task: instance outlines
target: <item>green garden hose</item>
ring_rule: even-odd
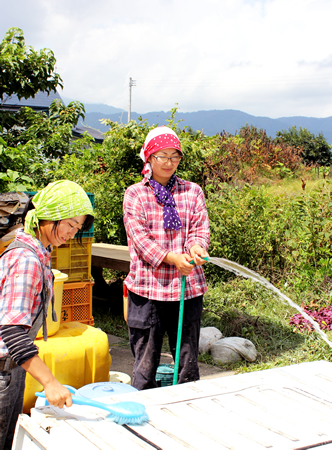
[[[173,385],[176,385],[178,380],[178,375],[180,355],[181,344],[182,334],[183,322],[184,302],[185,290],[186,280],[186,276],[184,275],[182,276],[181,285],[181,291],[179,311],[178,328],[175,359],[174,370],[173,381]],[[204,257],[206,258],[201,258],[208,262],[208,257]],[[193,259],[190,263],[190,264],[194,264],[194,260]]]

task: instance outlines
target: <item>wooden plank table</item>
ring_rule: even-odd
[[[149,416],[149,422],[139,426],[121,426],[105,420],[107,412],[94,408],[76,405],[62,410],[52,407],[43,407],[31,409],[31,418],[21,418],[15,434],[22,439],[30,431],[30,442],[38,438],[39,449],[50,448],[119,449],[203,450],[207,449],[250,450],[274,449],[283,450],[299,450],[317,448],[327,450],[332,448],[332,362],[318,361],[279,368],[171,386],[96,399],[110,404],[119,401],[133,400],[144,404]],[[24,427],[31,420],[35,427]],[[13,450],[25,449],[30,447],[17,447],[13,446]],[[39,429],[34,438],[33,428]],[[49,447],[45,447],[47,438]]]
[[[125,272],[129,272],[130,258],[129,252],[127,246],[122,246],[109,244],[99,243],[92,243],[92,266],[100,268],[106,268],[123,271]]]

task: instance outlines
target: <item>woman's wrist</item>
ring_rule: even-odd
[[[163,262],[172,265],[176,265],[176,257],[179,256],[172,252],[168,252],[164,259],[163,258]]]
[[[193,258],[195,256],[197,251],[200,252],[202,249],[202,247],[197,244],[193,245],[190,249],[190,254]]]

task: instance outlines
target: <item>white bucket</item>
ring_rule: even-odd
[[[131,377],[127,374],[122,372],[110,371],[109,374],[109,381],[114,382],[118,382],[126,384],[131,385]]]

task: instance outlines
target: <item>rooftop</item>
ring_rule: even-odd
[[[50,93],[39,91],[35,96],[27,99],[23,98],[19,100],[16,94],[9,96],[5,95],[2,104],[0,101],[0,109],[16,112],[22,107],[29,107],[35,111],[43,111],[48,113],[50,104],[56,99],[60,100],[63,103],[62,99],[58,92],[51,91]],[[78,126],[78,124],[73,130],[73,136],[77,137],[81,137],[86,130],[94,139],[96,143],[102,143],[104,139],[103,133],[93,128],[82,125]]]
[[[43,111],[48,112],[50,104],[56,99],[59,99],[63,104],[63,102],[58,92],[51,91],[50,93],[40,91],[33,97],[29,97],[28,99],[22,98],[20,101],[15,94],[8,96],[5,95],[2,103],[0,103],[0,108],[6,110],[17,111],[23,106],[32,108],[34,110],[39,111]]]

